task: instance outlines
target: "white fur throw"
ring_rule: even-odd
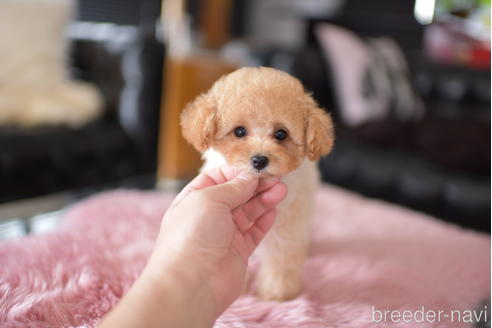
[[[99,93],[93,86],[83,83],[68,80],[67,65],[67,55],[68,43],[65,36],[65,29],[71,18],[75,3],[71,0],[0,0],[0,125],[9,124],[25,126],[31,126],[43,124],[66,124],[72,126],[78,126],[82,125],[98,116],[101,110],[101,97]]]

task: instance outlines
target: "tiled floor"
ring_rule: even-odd
[[[72,192],[68,192],[44,196],[2,204],[0,204],[0,241],[8,239],[19,238],[32,233],[38,234],[50,231],[56,228],[60,220],[63,209],[77,199]]]
[[[54,230],[58,225],[62,217],[64,209],[69,205],[81,199],[101,191],[120,188],[131,189],[153,189],[155,185],[155,176],[151,175],[146,175],[135,177],[116,182],[110,185],[87,188],[83,190],[70,191],[37,197],[29,199],[0,204],[0,241],[5,240],[19,238],[31,234],[40,234]]]
[[[34,216],[30,218],[13,218],[0,222],[0,240],[19,238],[29,234],[40,234],[54,230],[58,225],[61,218],[61,213],[63,210],[56,211]]]

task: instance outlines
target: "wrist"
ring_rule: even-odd
[[[214,300],[210,292],[197,272],[190,270],[191,266],[175,261],[158,261],[151,258],[139,279],[142,288],[146,289],[156,295],[155,298],[162,304],[162,308],[167,308],[174,318],[180,318],[180,322],[187,322],[186,327],[211,327],[219,314]]]
[[[183,279],[171,273],[167,275],[156,275],[156,271],[151,270],[147,267],[120,302],[104,319],[99,327],[145,327],[149,328],[158,327],[177,327],[206,328],[211,327],[216,319],[216,315],[206,298],[206,293],[199,289],[194,291]]]

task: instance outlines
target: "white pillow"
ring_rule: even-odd
[[[316,33],[325,57],[333,72],[334,90],[339,106],[340,116],[344,123],[350,126],[356,126],[369,121],[382,120],[390,117],[400,120],[418,119],[424,114],[424,105],[414,90],[409,80],[408,67],[405,58],[398,45],[389,38],[376,38],[370,39],[366,42],[349,30],[332,24],[324,23],[316,26]]]

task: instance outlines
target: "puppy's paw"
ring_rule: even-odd
[[[297,274],[293,274],[289,275],[273,275],[271,276],[261,275],[259,281],[257,292],[257,296],[260,300],[267,301],[286,301],[294,298],[299,295],[302,289],[302,286],[300,278]]]

